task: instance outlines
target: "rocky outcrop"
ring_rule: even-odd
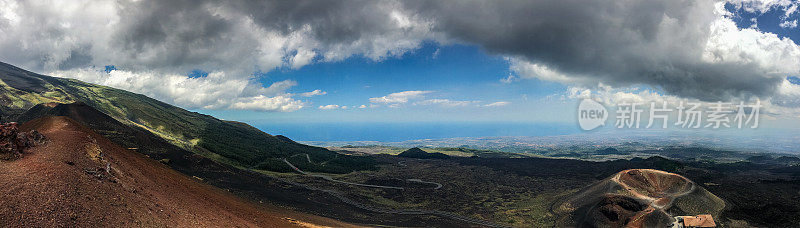
[[[24,132],[20,132],[16,122],[0,124],[0,160],[13,160],[22,157],[25,150],[44,141],[44,136],[35,130]]]

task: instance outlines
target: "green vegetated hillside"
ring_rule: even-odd
[[[124,124],[144,129],[179,147],[202,155],[214,160],[241,167],[256,167],[269,170],[283,168],[273,168],[274,158],[282,158],[297,154],[307,154],[315,161],[337,160],[327,165],[314,169],[323,172],[328,171],[341,172],[372,167],[372,163],[362,158],[356,158],[352,156],[343,156],[323,148],[304,145],[270,135],[244,123],[221,120],[211,116],[189,111],[142,95],[114,88],[87,83],[78,80],[52,77],[37,74],[0,62],[0,114],[4,121],[14,120],[36,104],[81,102],[92,107]],[[350,165],[351,161],[356,165]]]

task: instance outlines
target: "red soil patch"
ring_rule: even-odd
[[[333,220],[291,211],[269,205],[256,205],[236,197],[225,191],[196,181],[138,153],[123,149],[85,127],[65,117],[45,117],[25,123],[20,129],[27,130],[36,129],[48,139],[46,143],[30,148],[25,156],[15,161],[0,161],[0,227],[83,227],[92,226],[115,227],[147,226],[192,227],[292,227],[322,224],[333,226],[351,226]]]

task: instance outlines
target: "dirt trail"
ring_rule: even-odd
[[[196,181],[138,153],[123,149],[85,127],[65,117],[46,117],[23,124],[22,129],[35,129],[45,135],[47,142],[32,148],[19,160],[0,163],[0,227],[85,227],[90,226],[121,227],[308,227],[317,224],[339,227],[353,226],[330,219],[295,212],[272,206],[259,206],[236,197],[225,191]]]

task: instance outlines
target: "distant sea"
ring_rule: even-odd
[[[438,139],[462,137],[524,136],[538,136],[561,135],[579,133],[580,129],[575,124],[545,123],[522,123],[500,122],[420,122],[398,123],[351,123],[346,122],[342,123],[275,123],[255,125],[261,130],[274,135],[283,135],[297,141],[371,141],[392,142],[421,139]]]

